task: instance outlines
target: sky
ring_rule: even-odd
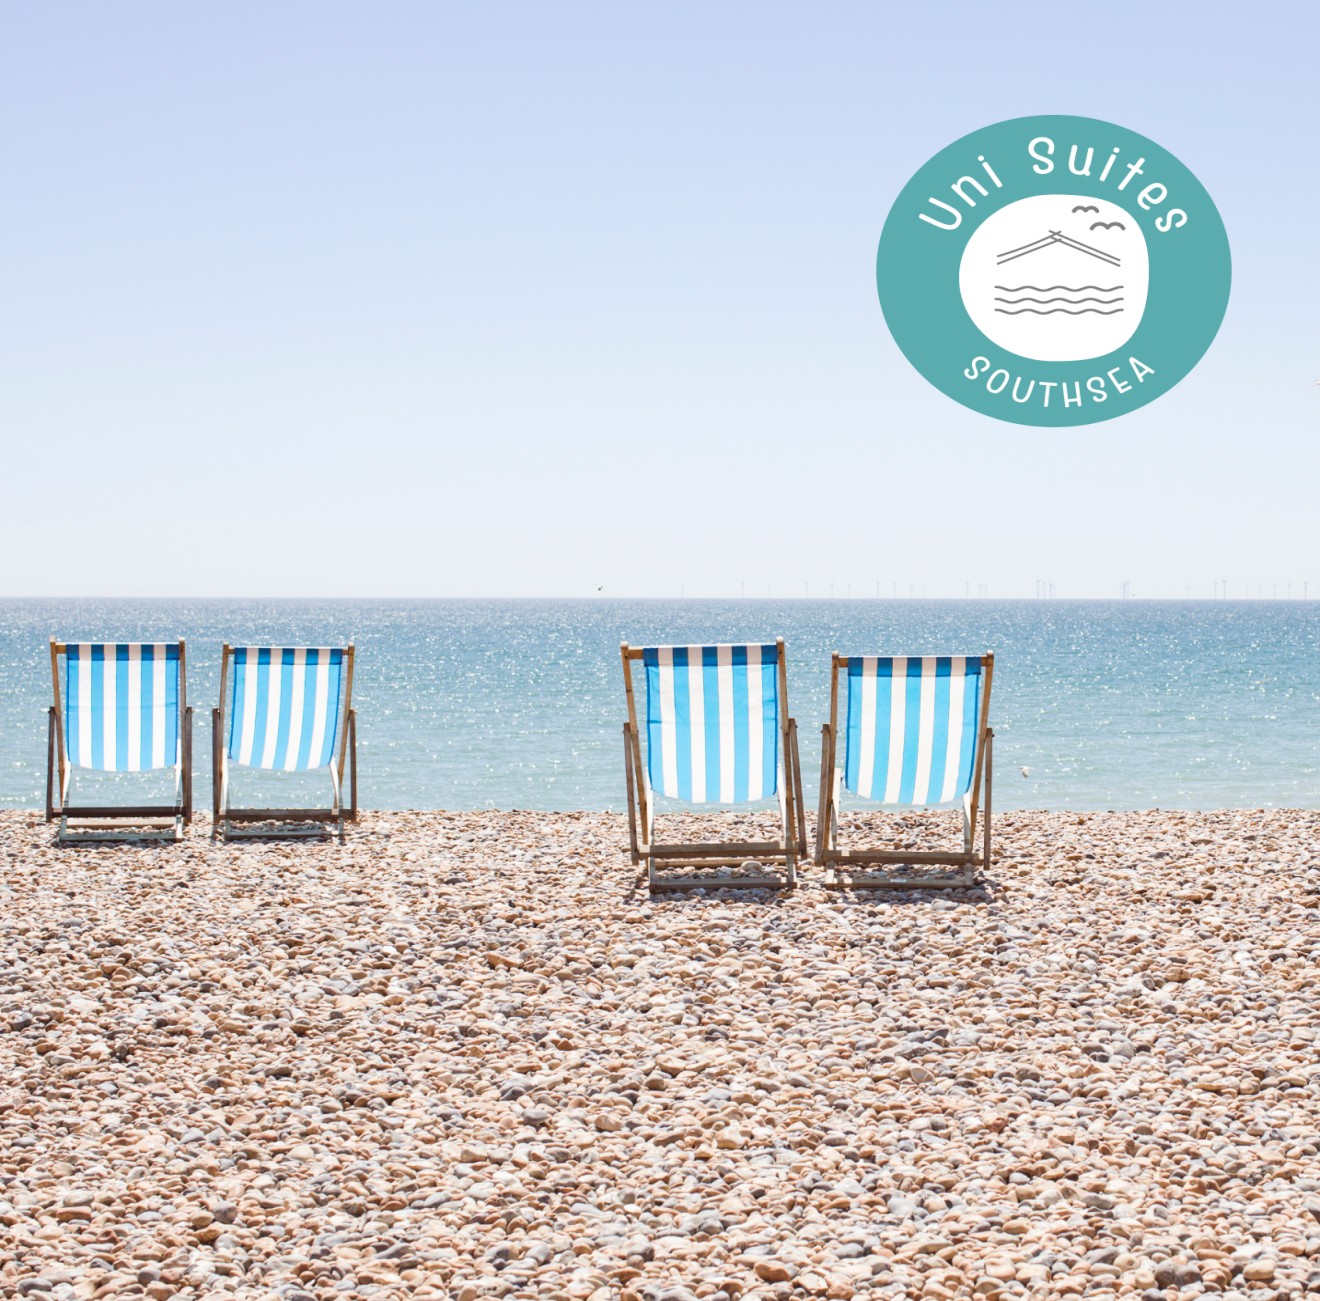
[[[1320,7],[1309,3],[895,4],[260,3],[0,3],[0,236],[0,443],[7,472],[0,517],[4,595],[505,597],[524,596],[1033,596],[1046,581],[1058,597],[1192,596],[1320,593],[1317,527],[1320,283],[1317,43]],[[968,411],[927,384],[893,344],[875,293],[875,250],[890,204],[927,158],[979,126],[1039,112],[1101,117],[1153,138],[1193,170],[1219,207],[1233,251],[1233,291],[1221,332],[1196,370],[1160,400],[1117,420],[1067,430],[1015,426]]]

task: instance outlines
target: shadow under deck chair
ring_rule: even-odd
[[[186,704],[185,643],[61,643],[52,637],[50,649],[55,704],[49,710],[46,821],[59,817],[58,841],[68,843],[122,840],[180,840],[192,815],[191,711]],[[74,768],[109,773],[137,773],[174,768],[174,796],[170,804],[81,806],[68,803]],[[60,658],[64,659],[64,688],[61,692]]]
[[[991,859],[992,732],[987,724],[994,656],[851,657],[832,656],[830,721],[823,729],[822,774],[815,861],[826,868],[826,886],[951,888],[972,885],[977,868],[988,869]],[[886,805],[916,807],[960,802],[963,814],[962,850],[840,849],[838,842],[840,801],[844,788],[852,795]],[[843,765],[837,764],[840,676],[846,677],[846,726]],[[959,868],[956,873],[916,874],[874,870],[903,865],[916,869],[944,866]],[[978,812],[982,819],[982,844],[979,853],[975,845]]]
[[[212,713],[213,807],[216,832],[226,838],[298,838],[343,833],[344,823],[357,819],[356,716],[351,704],[354,647],[334,648],[232,647],[225,643],[222,653],[220,704]],[[235,807],[230,802],[231,766],[290,773],[326,770],[332,794],[328,807],[290,808]],[[351,760],[348,808],[344,807],[343,792],[345,766]]]
[[[773,644],[635,648],[625,644],[621,647],[628,711],[624,732],[631,861],[646,863],[650,890],[708,887],[794,887],[797,861],[806,854],[796,723],[789,715],[783,639]],[[659,843],[655,836],[657,795],[696,805],[731,805],[778,797],[782,821],[782,839],[757,842]],[[643,757],[631,666],[643,663],[646,689],[646,762]],[[741,875],[713,875],[709,869],[735,868],[750,860],[762,869]],[[663,869],[687,869],[679,876]]]

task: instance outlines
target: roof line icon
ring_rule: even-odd
[[[1056,230],[1051,230],[1044,236],[1030,243],[997,255],[999,265],[1055,245],[1060,244],[1098,259],[1112,266],[1121,266],[1121,259],[1104,251],[1065,235]]]

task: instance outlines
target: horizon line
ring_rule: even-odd
[[[0,595],[0,603],[23,602],[260,602],[306,602],[339,603],[378,601],[389,602],[488,601],[700,601],[830,603],[904,603],[927,602],[966,603],[1024,602],[1045,604],[1067,602],[1119,603],[1144,602],[1233,604],[1304,603],[1320,600],[1320,595],[1223,596],[1151,595],[995,595],[810,595],[708,594],[704,595],[601,593],[588,593],[544,595],[519,594],[463,595],[180,595],[110,594]]]

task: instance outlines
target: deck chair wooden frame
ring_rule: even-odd
[[[192,817],[192,711],[186,702],[186,647],[183,639],[173,643],[148,643],[154,649],[177,646],[177,747],[175,763],[149,764],[147,770],[173,766],[176,776],[174,798],[170,804],[118,805],[78,805],[68,802],[73,770],[79,766],[68,752],[66,726],[69,716],[61,684],[60,660],[66,661],[64,679],[67,683],[70,645],[106,648],[117,652],[121,646],[142,656],[142,643],[64,643],[53,637],[49,641],[54,702],[48,713],[48,744],[45,818],[48,823],[59,818],[58,843],[87,843],[123,841],[177,841],[183,837]],[[100,771],[143,771],[140,766],[126,767],[94,765]]]
[[[838,761],[839,695],[840,672],[847,672],[850,657],[834,653],[831,666],[830,721],[822,729],[821,785],[814,859],[816,864],[825,868],[824,883],[827,887],[890,888],[961,888],[974,885],[977,871],[990,868],[992,849],[991,827],[993,732],[988,723],[994,660],[992,652],[979,657],[982,680],[971,785],[962,798],[963,840],[962,850],[920,851],[868,848],[841,849],[838,842],[840,801],[844,790],[843,770]],[[936,875],[894,871],[903,867],[924,868],[943,866],[957,870]],[[977,818],[981,822],[981,846],[976,848]]]
[[[643,758],[632,672],[633,664],[644,659],[647,650],[622,643],[621,650],[628,714],[624,727],[625,771],[629,824],[629,853],[634,867],[645,863],[649,891],[703,888],[793,888],[796,884],[798,862],[806,858],[807,849],[796,721],[789,715],[784,641],[777,638],[777,690],[781,767],[777,782],[783,836],[773,841],[668,843],[657,840],[655,800]],[[740,866],[750,860],[771,869],[734,877],[713,875],[715,869]]]
[[[356,712],[352,704],[355,647],[329,648],[342,654],[342,697],[335,712],[335,746],[329,765],[332,793],[329,807],[239,807],[230,801],[230,771],[231,761],[226,735],[232,703],[229,686],[237,650],[302,651],[307,649],[282,647],[237,648],[227,643],[223,646],[219,706],[212,710],[213,833],[226,840],[324,838],[337,833],[342,840],[346,823],[358,821],[358,796],[356,738]],[[343,799],[346,769],[348,778],[348,802]]]

